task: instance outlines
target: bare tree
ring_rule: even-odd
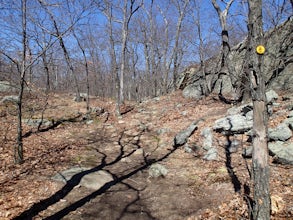
[[[288,0],[263,0],[263,9],[264,13],[263,17],[264,23],[264,28],[268,29],[272,28],[276,28],[279,25],[285,20],[292,15],[293,11],[293,1],[291,0],[291,5]]]
[[[107,18],[108,21],[107,28],[109,39],[109,45],[110,63],[111,73],[114,79],[115,79],[116,95],[117,93],[116,102],[116,113],[119,117],[120,113],[120,106],[121,102],[120,97],[120,91],[119,74],[118,69],[117,56],[115,48],[114,29],[114,21],[113,10],[113,6],[111,2],[105,1],[104,3],[105,5],[105,9],[104,7],[103,12]]]
[[[225,9],[223,10],[221,10],[216,0],[212,0],[212,3],[218,15],[222,31],[221,35],[222,37],[222,48],[221,67],[220,72],[226,73],[227,74],[228,72],[227,67],[228,69],[227,62],[227,57],[229,53],[230,49],[229,40],[228,30],[227,23],[227,18],[229,10],[234,1],[235,0],[229,0],[228,2],[224,1],[221,1],[225,3]]]
[[[249,60],[249,70],[251,93],[253,104],[253,156],[252,160],[253,172],[254,196],[253,219],[262,220],[270,219],[270,202],[269,179],[269,166],[268,155],[267,132],[267,111],[265,89],[265,82],[263,78],[264,59],[263,46],[258,46],[264,44],[262,16],[262,0],[248,0],[249,7],[248,24],[248,55],[247,60]]]
[[[27,32],[27,2],[26,0],[22,0],[21,2],[22,20],[22,57],[20,71],[20,85],[17,104],[17,117],[17,144],[16,144],[14,153],[15,163],[19,164],[23,163],[23,146],[22,125],[22,106],[23,102],[22,102],[25,83],[25,79],[27,66],[27,47],[28,43]]]
[[[120,105],[124,103],[124,77],[126,70],[126,62],[127,44],[129,36],[129,27],[132,16],[136,13],[142,4],[142,0],[137,4],[137,0],[123,0],[122,12],[123,18],[121,20],[114,18],[113,13],[113,2],[109,1],[105,1],[106,8],[103,11],[107,18],[109,27],[108,28],[109,33],[110,49],[111,64],[112,72],[116,73],[117,90],[117,94],[116,113],[119,117],[120,113]],[[114,22],[122,24],[121,33],[122,37],[120,55],[120,75],[118,69],[117,56],[115,48],[116,44],[114,38],[113,27],[114,29]]]
[[[203,33],[203,28],[201,22],[201,12],[200,5],[203,3],[200,1],[195,0],[193,1],[195,10],[195,16],[194,14],[192,15],[196,28],[197,35],[199,43],[198,44],[198,50],[200,65],[200,71],[202,79],[202,83],[201,88],[202,86],[202,91],[203,95],[208,95],[210,91],[209,92],[209,88],[206,75],[206,71],[205,54],[205,49]]]
[[[73,76],[75,90],[76,94],[76,101],[79,102],[81,101],[80,91],[78,82],[77,77],[75,73],[73,65],[67,49],[64,42],[63,37],[63,33],[60,32],[57,22],[53,13],[49,10],[48,5],[45,0],[37,0],[46,11],[48,13],[53,24],[54,30],[55,28],[55,32],[54,36],[59,40],[60,47],[62,48],[65,59],[70,71],[72,78]]]
[[[183,20],[186,15],[186,11],[187,7],[189,4],[190,0],[184,0],[183,3],[181,3],[181,0],[176,0],[175,3],[176,7],[178,11],[179,15],[177,22],[176,28],[175,43],[173,49],[172,55],[173,59],[173,81],[174,89],[176,86],[177,78],[179,66],[180,65],[178,61],[179,57],[179,39],[181,34],[183,22]]]
[[[132,17],[135,13],[141,6],[142,5],[135,5],[136,0],[128,0],[124,0],[123,11],[122,31],[122,36],[121,53],[121,57],[120,76],[120,98],[119,98],[121,103],[124,103],[124,76],[126,64],[126,60],[127,44],[129,33],[129,24]]]
[[[169,26],[170,28],[170,23],[166,15],[166,13],[158,4],[157,7],[163,18],[164,24],[164,34],[163,43],[162,47],[163,47],[161,54],[162,52],[162,57],[163,61],[162,65],[163,77],[163,85],[164,93],[167,93],[168,91],[169,72],[170,72],[172,62],[172,58],[168,59],[168,53],[170,46],[170,33]]]
[[[73,35],[77,42],[78,46],[80,49],[81,50],[84,62],[84,65],[86,74],[86,78],[87,96],[86,100],[87,106],[86,104],[87,108],[86,106],[87,110],[87,113],[89,113],[90,108],[89,103],[90,105],[89,100],[90,91],[89,76],[89,69],[88,62],[85,49],[81,42],[81,41],[76,34],[74,30],[74,28],[72,31]]]
[[[157,75],[158,69],[158,61],[156,61],[158,56],[156,48],[158,44],[156,41],[157,41],[157,31],[155,22],[154,17],[155,17],[154,10],[154,1],[151,1],[150,6],[148,9],[144,4],[144,12],[145,12],[147,16],[147,20],[138,22],[140,23],[141,32],[143,33],[142,39],[143,38],[144,53],[145,61],[145,71],[148,75],[151,86],[151,96],[156,96],[158,92],[159,88],[158,87],[158,79]],[[166,28],[167,30],[168,32],[168,28]]]
[[[166,15],[166,11],[164,11],[158,4],[157,7],[163,18],[163,19],[165,26],[163,49],[162,55],[163,59],[163,67],[162,67],[164,75],[163,80],[164,92],[167,93],[168,89],[169,73],[172,72],[172,76],[173,86],[174,90],[177,80],[178,76],[178,71],[180,64],[179,60],[180,54],[180,38],[182,34],[182,31],[183,21],[187,13],[186,13],[190,0],[178,1],[180,0],[174,0],[173,3],[175,6],[178,13],[177,23],[176,24],[175,37],[173,46],[171,46],[172,44],[170,37],[170,30],[171,24],[169,20]],[[170,71],[172,66],[173,63],[173,71]],[[170,56],[167,56],[169,52]]]

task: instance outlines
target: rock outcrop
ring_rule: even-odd
[[[293,17],[291,16],[286,22],[272,30],[268,31],[265,35],[266,48],[266,52],[264,56],[264,77],[267,87],[278,91],[282,90],[293,91],[293,31]],[[239,91],[245,89],[249,92],[249,83],[247,79],[245,71],[247,63],[245,58],[246,54],[247,43],[246,39],[237,45],[231,48],[228,58],[228,60],[230,75],[218,75],[218,58],[212,58],[206,61],[205,76],[209,90],[218,94],[230,97],[233,101],[239,98]],[[184,96],[197,99],[202,97],[203,75],[199,65],[188,69],[182,73],[177,83],[177,87],[183,90]]]

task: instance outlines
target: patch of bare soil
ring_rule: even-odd
[[[189,154],[182,148],[173,148],[173,138],[181,130],[200,118],[205,120],[198,124],[198,128],[190,138],[188,144],[192,146],[200,146],[202,142],[201,130],[206,127],[212,127],[214,121],[225,114],[226,110],[230,107],[210,98],[197,101],[184,99],[179,92],[166,96],[145,101],[139,104],[127,103],[123,108],[128,109],[122,118],[117,119],[114,114],[115,105],[114,101],[91,98],[91,106],[102,108],[105,113],[97,115],[91,114],[92,121],[85,120],[86,104],[73,102],[70,96],[59,94],[51,94],[48,98],[40,92],[26,95],[24,118],[45,119],[52,122],[53,126],[41,126],[37,128],[24,124],[24,140],[25,162],[20,165],[13,164],[13,150],[16,134],[16,114],[14,105],[0,105],[1,134],[0,143],[0,219],[128,219],[163,219],[173,220],[184,219],[188,220],[203,219],[249,219],[249,203],[252,195],[249,175],[250,159],[244,160],[241,155],[242,149],[228,156],[225,148],[226,138],[218,134],[214,136],[219,155],[218,161],[206,161],[202,159],[203,149]],[[293,217],[292,166],[271,165],[271,188],[273,208],[272,219],[288,219]],[[114,179],[97,190],[91,190],[80,185],[81,178],[92,172],[106,170]],[[89,170],[77,174],[65,184],[50,179],[58,172],[76,166],[89,167]],[[167,175],[156,178],[149,176],[148,168],[155,163],[163,165],[168,171]],[[271,120],[272,125],[277,124],[285,115],[281,115]],[[246,137],[238,135],[236,138],[245,143]]]

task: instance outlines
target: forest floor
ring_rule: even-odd
[[[179,91],[169,95],[144,101],[140,103],[127,103],[125,109],[126,113],[120,118],[115,117],[115,103],[110,100],[90,98],[90,106],[103,108],[107,112],[95,117],[91,123],[83,119],[86,112],[86,102],[77,103],[73,101],[73,97],[65,94],[51,94],[47,96],[41,92],[32,92],[24,96],[24,118],[43,118],[54,122],[54,126],[48,127],[43,126],[38,129],[24,124],[24,164],[15,165],[13,157],[16,134],[16,107],[11,104],[0,104],[0,219],[102,219],[109,220],[116,219],[135,220],[146,219],[176,220],[183,219],[189,220],[202,219],[249,219],[250,201],[253,193],[249,174],[251,159],[241,158],[242,148],[232,154],[228,158],[224,147],[227,140],[220,134],[214,134],[214,143],[219,153],[219,159],[215,161],[208,161],[201,159],[204,153],[202,149],[189,154],[183,147],[173,148],[173,141],[176,134],[200,118],[205,118],[204,122],[198,123],[198,128],[189,139],[188,146],[198,146],[202,144],[201,130],[205,127],[212,127],[215,120],[225,115],[227,109],[231,107],[209,97],[199,101],[184,99]],[[270,181],[273,211],[271,219],[293,219],[293,167],[270,163]],[[65,184],[51,179],[55,174],[66,169],[78,166],[107,171],[114,178],[96,191],[79,185],[78,181]],[[164,177],[154,178],[149,175],[149,168],[154,162],[162,165],[169,171]],[[270,126],[276,124],[285,117],[281,115],[270,121]],[[80,177],[87,174],[81,172]],[[243,147],[247,146],[244,140]]]

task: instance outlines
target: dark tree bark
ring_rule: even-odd
[[[218,15],[222,31],[221,35],[222,37],[222,49],[221,66],[220,73],[224,73],[227,74],[229,73],[228,70],[227,58],[230,51],[229,39],[227,21],[227,16],[230,8],[234,1],[235,0],[228,0],[230,1],[224,4],[226,4],[225,9],[221,11],[221,10],[216,0],[212,0],[212,3]]]
[[[49,63],[48,64],[47,56],[46,52],[44,52],[41,57],[42,57],[43,65],[44,65],[44,69],[46,76],[46,92],[48,93],[50,90],[51,89],[50,78]]]
[[[249,51],[247,59],[249,60],[249,74],[254,113],[253,114],[253,172],[254,196],[253,219],[262,220],[266,220],[270,219],[270,202],[269,179],[268,149],[267,142],[267,111],[265,91],[265,83],[262,75],[263,71],[263,54],[257,54],[256,50],[257,46],[263,44],[262,4],[262,0],[248,0],[249,7],[248,28],[248,41]]]
[[[22,0],[21,2],[22,16],[22,49],[23,47],[22,55],[21,68],[19,68],[20,76],[20,85],[17,104],[17,116],[18,114],[17,121],[17,142],[15,148],[14,154],[15,164],[19,164],[23,163],[23,147],[22,126],[22,101],[24,88],[25,84],[26,66],[27,48],[28,43],[27,36],[27,32],[26,34],[27,28],[26,14],[27,10],[26,5],[26,0]]]

